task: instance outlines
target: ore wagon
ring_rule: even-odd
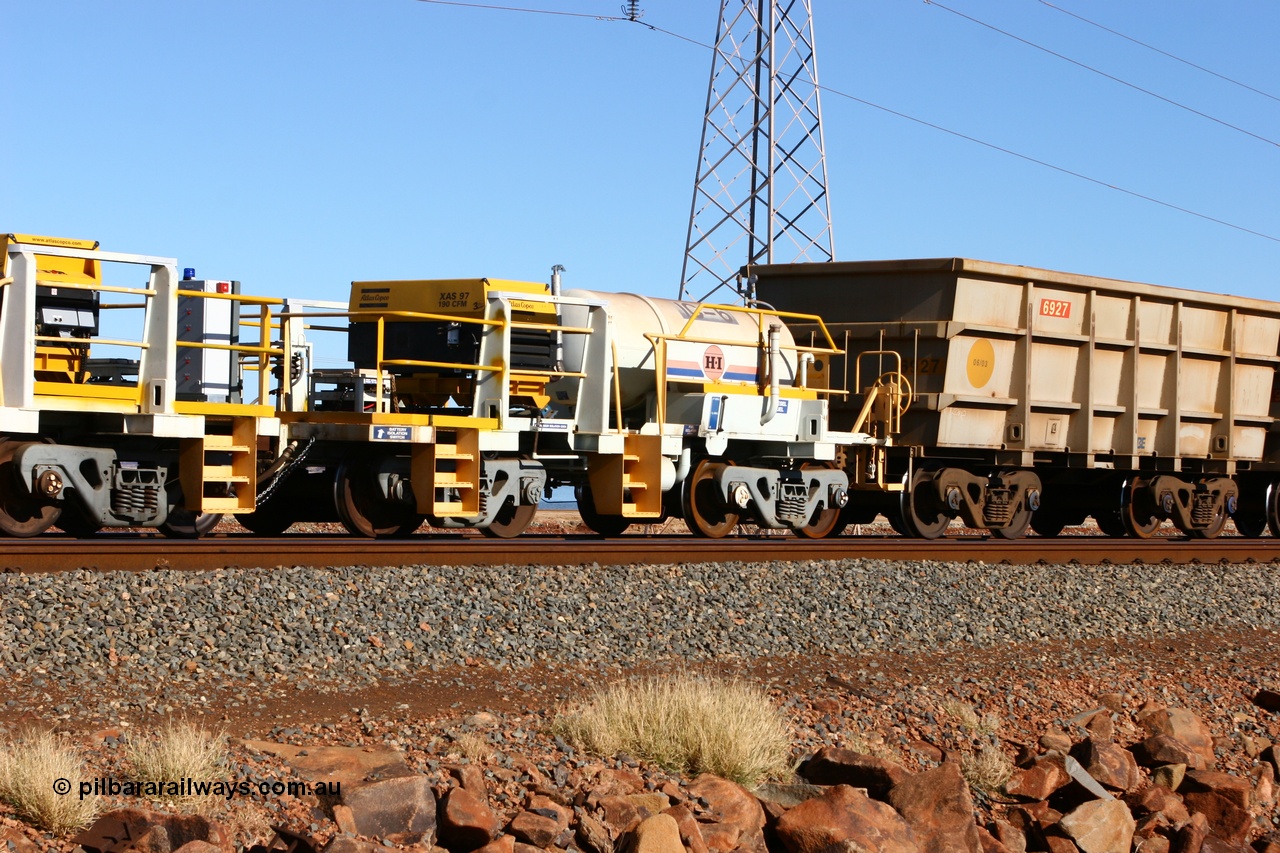
[[[845,354],[824,365],[832,386],[863,390],[882,375],[899,372],[911,385],[892,448],[860,448],[846,460],[855,491],[845,519],[856,523],[883,511],[901,532],[930,538],[944,534],[953,517],[1010,538],[1029,527],[1048,536],[1091,515],[1111,535],[1151,536],[1166,518],[1190,536],[1216,537],[1231,517],[1243,535],[1280,534],[1274,383],[1280,337],[1280,303],[958,258],[760,266],[749,269],[758,298],[779,310],[820,314]],[[832,402],[832,429],[843,429],[859,415],[862,398],[855,394]]]

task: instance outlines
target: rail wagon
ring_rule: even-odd
[[[834,356],[826,368],[855,387],[881,372],[900,371],[912,389],[893,447],[854,448],[847,457],[853,492],[843,519],[863,523],[882,511],[902,533],[929,538],[942,536],[954,518],[1012,539],[1029,528],[1049,536],[1092,515],[1107,534],[1150,537],[1166,519],[1191,536],[1216,537],[1230,516],[1243,536],[1280,533],[1275,389],[1280,304],[962,258],[756,266],[748,270],[760,299],[782,310],[821,314],[846,356]],[[859,411],[859,397],[833,400],[832,427],[847,428]],[[797,339],[811,332],[795,325]]]
[[[104,527],[158,528],[172,536],[194,536],[211,528],[224,513],[251,513],[256,501],[255,456],[259,435],[273,432],[274,408],[263,392],[272,355],[269,311],[276,301],[239,295],[238,282],[180,279],[175,259],[100,250],[97,242],[17,234],[0,235],[0,535],[34,536],[56,524],[65,531],[84,536]],[[257,311],[257,334],[241,339],[240,328]],[[244,365],[256,364],[246,391]],[[125,283],[112,284],[108,272],[126,277]]]
[[[281,532],[295,522],[335,516],[352,532],[367,536],[406,535],[428,519],[433,527],[473,527],[492,537],[515,537],[529,525],[543,496],[558,485],[574,487],[585,523],[600,533],[617,535],[632,523],[683,515],[696,535],[723,537],[743,519],[809,536],[824,536],[837,522],[847,494],[847,476],[835,462],[838,447],[872,440],[869,436],[829,431],[826,384],[811,383],[810,365],[836,354],[818,319],[754,307],[706,305],[586,290],[560,292],[557,276],[551,285],[491,278],[353,282],[348,304],[328,305],[287,300],[278,320],[290,378],[280,398],[281,435],[259,465],[276,474],[263,478],[259,506],[241,522],[262,535]],[[350,367],[322,371],[308,367],[316,335],[327,331],[344,335]],[[811,323],[820,339],[815,345],[796,345],[785,324],[793,320]]]

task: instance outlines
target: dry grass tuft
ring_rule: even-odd
[[[482,733],[468,731],[454,735],[454,746],[457,753],[461,756],[469,759],[474,762],[481,762],[486,761],[494,755],[494,748]]]
[[[615,684],[600,691],[589,704],[575,712],[559,715],[553,728],[586,751],[609,757],[622,752],[683,774],[712,773],[750,786],[769,776],[785,773],[789,768],[790,740],[782,717],[762,690],[746,684],[684,675],[661,679],[653,678]]]
[[[32,731],[0,747],[0,798],[14,808],[18,817],[36,826],[57,834],[68,834],[90,823],[102,811],[99,799],[92,795],[80,797],[79,786],[82,780],[82,763],[74,748],[64,739],[48,731]],[[54,789],[64,781],[69,784],[65,793],[59,794]]]
[[[941,704],[941,711],[956,721],[959,726],[978,734],[987,735],[994,734],[1001,726],[1002,720],[999,714],[992,712],[979,716],[974,707],[968,703],[955,699],[946,699]]]
[[[227,769],[227,753],[222,732],[211,731],[196,723],[183,719],[177,720],[170,718],[151,738],[139,735],[130,741],[126,753],[141,780],[162,783],[180,783],[187,778],[196,781],[215,781],[224,777]]]
[[[966,780],[972,787],[989,795],[1000,793],[1014,772],[1014,766],[1010,758],[997,746],[988,744],[975,753],[968,753],[963,756],[961,762],[962,773]]]

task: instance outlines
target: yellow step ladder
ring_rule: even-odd
[[[434,443],[414,445],[411,458],[411,476],[418,512],[424,515],[442,517],[475,517],[480,515],[480,492],[481,464],[478,429],[460,427],[453,429],[436,429]],[[445,490],[454,491],[454,495],[447,497]]]
[[[205,418],[205,433],[202,437],[181,440],[179,470],[186,509],[198,513],[247,513],[255,510],[257,469],[256,461],[257,423],[254,417]]]
[[[661,479],[662,469],[661,436],[636,434],[624,436],[624,454],[597,454],[590,457],[588,475],[597,511],[606,515],[616,515],[628,518],[656,518],[662,515],[662,498]]]

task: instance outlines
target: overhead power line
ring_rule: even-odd
[[[1090,25],[1193,68],[1280,103],[1280,97],[1233,78],[1192,62],[1186,59],[1125,34],[1071,11],[1058,6],[1046,0],[1039,0],[1042,4],[1057,11],[1070,16]]]
[[[1280,237],[1252,229],[1102,180],[931,122],[824,85],[818,85],[821,90],[914,123],[1063,174],[1154,204],[1247,234],[1280,243]],[[590,18],[603,21],[628,21],[626,18],[549,10],[499,6],[451,0],[416,0],[420,2],[496,10]],[[708,50],[714,50],[711,44],[641,21],[637,23],[648,29]],[[924,1],[933,5],[940,5],[928,0]]]
[[[1137,85],[1024,38],[933,0],[923,0],[926,4],[943,10],[1074,65],[1183,110],[1276,147],[1280,147],[1280,142],[1258,134]]]

